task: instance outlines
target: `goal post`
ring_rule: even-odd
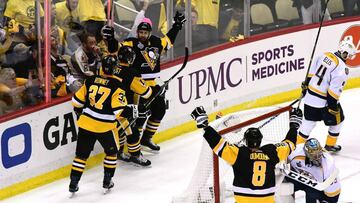
[[[180,195],[173,198],[173,203],[207,203],[234,202],[232,188],[233,174],[232,167],[223,160],[218,158],[213,152],[204,139],[201,149],[197,165],[194,171],[193,176],[185,192]],[[256,127],[260,128],[264,137],[263,140],[263,144],[280,142],[284,139],[289,128],[289,111],[293,108],[289,105],[284,107],[267,107],[232,113],[224,116],[210,123],[213,128],[218,131],[221,136],[230,143],[235,144],[241,144],[243,139],[243,133],[246,131],[242,128]],[[278,179],[282,181],[282,177]]]

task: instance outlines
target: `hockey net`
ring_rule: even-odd
[[[213,153],[207,142],[204,139],[198,162],[189,185],[185,192],[180,195],[173,198],[173,203],[209,203],[230,202],[234,202],[232,188],[233,174],[232,167],[215,155]],[[268,107],[259,109],[255,109],[229,114],[218,119],[209,124],[215,129],[229,142],[233,144],[242,144],[243,134],[248,127],[259,127],[264,137],[263,138],[262,144],[281,142],[285,137],[288,130],[289,122],[289,112],[292,106],[287,106],[285,107]],[[282,182],[283,176],[277,174],[277,184]],[[280,199],[276,193],[277,200]]]

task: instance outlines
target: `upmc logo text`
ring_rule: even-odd
[[[31,126],[27,123],[23,123],[9,128],[4,131],[1,136],[1,158],[3,166],[7,169],[21,164],[26,162],[30,159],[32,150],[31,137]],[[21,149],[23,148],[22,152],[17,154],[13,154],[16,149]],[[18,142],[19,137],[21,137],[23,141]]]
[[[352,60],[347,60],[346,63],[348,66],[353,68],[358,67],[360,66],[360,29],[360,25],[354,25],[350,27],[343,33],[343,34],[340,40],[341,41],[345,39],[346,40],[351,40],[355,46],[357,51],[356,57]]]

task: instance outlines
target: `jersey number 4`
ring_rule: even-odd
[[[315,75],[320,79],[318,81],[317,84],[319,87],[322,82],[324,77],[327,70],[327,68],[322,65],[321,64],[317,71]]]
[[[253,165],[253,169],[252,184],[255,186],[263,186],[265,182],[266,172],[266,162],[264,161],[255,161]]]
[[[98,109],[101,110],[103,109],[103,104],[106,100],[107,98],[110,94],[111,90],[108,88],[101,86],[100,87],[96,85],[91,85],[89,89],[89,95],[90,105],[93,106]],[[96,98],[97,95],[101,95],[99,99],[97,101]]]

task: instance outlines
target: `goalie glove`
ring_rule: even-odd
[[[197,126],[197,128],[204,128],[208,126],[208,115],[207,115],[205,110],[204,110],[203,106],[198,106],[200,107],[197,107],[192,111],[191,116],[196,122]]]
[[[302,123],[302,118],[303,114],[301,109],[299,108],[293,108],[290,112],[290,119],[289,117],[290,124],[290,128],[294,128],[298,129]]]

